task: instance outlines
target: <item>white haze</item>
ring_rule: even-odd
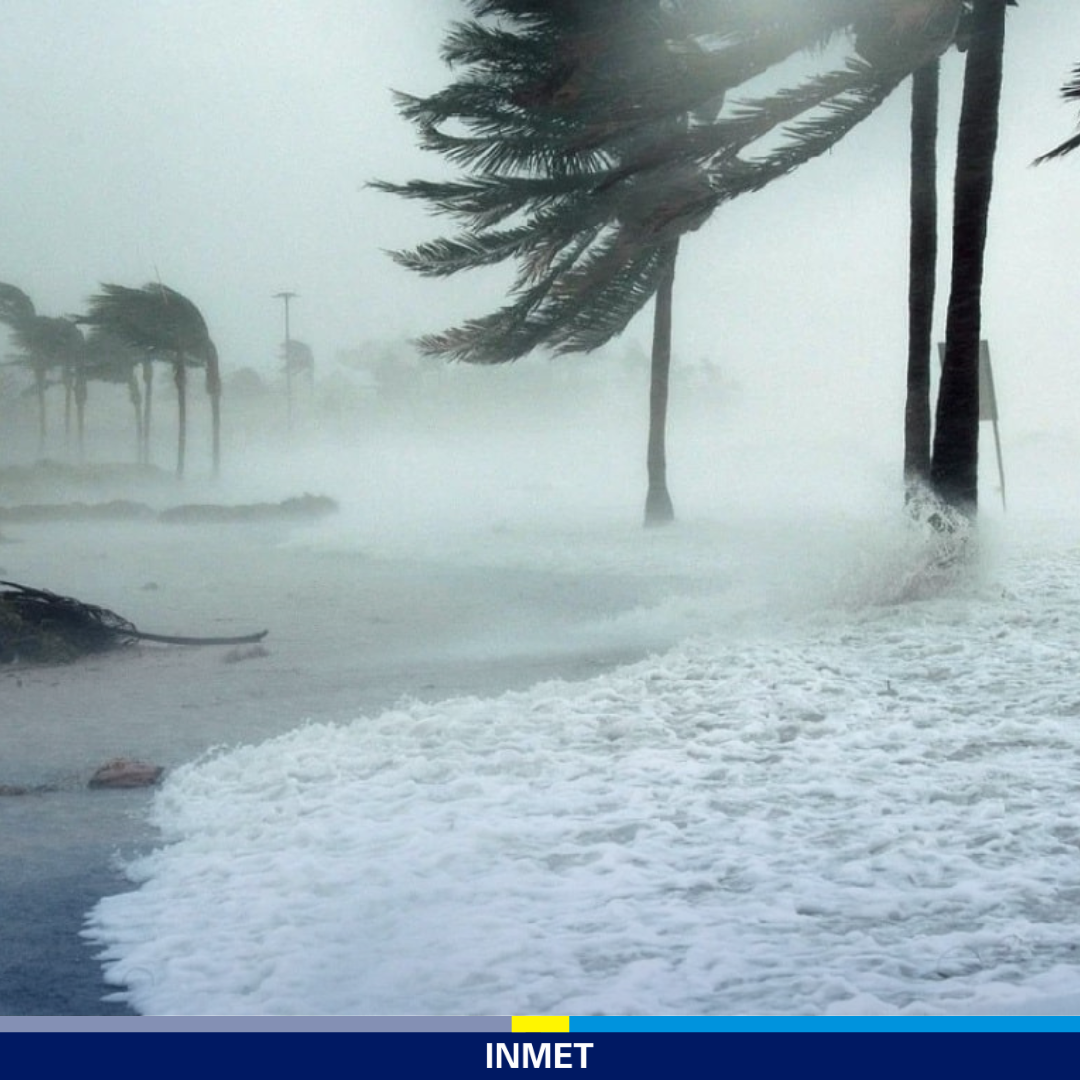
[[[138,497],[150,503],[275,501],[308,491],[336,498],[339,513],[311,526],[1,525],[3,576],[79,596],[166,632],[271,628],[264,656],[157,650],[4,679],[5,783],[54,781],[117,754],[151,757],[175,771],[153,808],[167,846],[134,871],[142,886],[92,913],[93,939],[141,1011],[860,1011],[1036,1008],[1080,990],[1071,943],[1075,845],[1058,812],[1072,801],[1077,506],[1078,396],[1070,359],[1080,328],[1072,291],[1077,161],[1031,170],[1029,161],[1072,129],[1055,89],[1074,62],[1080,14],[1070,0],[1013,11],[985,314],[1000,401],[1009,511],[1002,513],[989,426],[983,428],[981,575],[938,597],[902,602],[923,568],[900,509],[906,249],[906,102],[901,94],[824,161],[723,213],[687,243],[679,267],[669,449],[675,528],[641,530],[647,409],[646,321],[600,356],[485,370],[420,365],[401,340],[497,305],[492,277],[418,284],[379,251],[432,237],[444,224],[360,187],[364,180],[437,174],[391,109],[387,87],[428,92],[447,78],[433,59],[449,4],[314,4],[110,3],[87,15],[60,3],[9,3],[0,87],[22,105],[0,117],[4,245],[0,278],[24,287],[47,315],[78,310],[99,280],[166,280],[204,309],[225,363],[223,478],[210,479],[206,400],[193,390],[187,478],[127,488],[50,483],[5,488],[2,503]],[[122,390],[92,386],[87,418],[89,462],[130,460],[133,435]],[[277,367],[281,288],[297,289],[293,333],[316,348],[316,388],[297,383],[291,433]],[[36,458],[32,419],[4,397],[4,466]],[[817,863],[767,825],[803,808],[822,838]],[[768,756],[799,740],[820,713],[829,736],[777,778]],[[174,401],[159,378],[154,462],[171,468]],[[705,715],[724,701],[727,744],[680,724],[698,700]],[[742,890],[730,919],[708,905],[716,871]],[[760,765],[719,799],[731,756]],[[962,780],[971,801],[947,822],[935,815]],[[250,365],[272,384],[267,394],[245,392],[235,376]],[[657,842],[691,821],[688,843],[659,859]],[[893,765],[917,779],[878,791],[876,771]],[[66,456],[56,395],[47,457]],[[881,943],[864,920],[879,916],[905,939]],[[188,765],[214,743],[248,748]],[[856,852],[848,828],[886,846]],[[981,743],[978,777],[956,774]],[[955,96],[960,61],[948,58],[946,84]],[[869,909],[858,887],[880,870]],[[336,362],[339,349],[358,354],[361,371]],[[542,858],[524,868],[517,841]]]
[[[192,437],[189,481],[160,480],[136,493],[151,503],[275,501],[305,491],[334,495],[340,512],[312,525],[4,525],[3,574],[111,606],[144,628],[185,632],[271,630],[263,651],[153,649],[5,680],[6,782],[53,782],[116,754],[149,758],[171,769],[152,810],[161,850],[130,866],[136,890],[108,898],[87,916],[108,976],[137,1010],[148,1013],[969,1012],[1073,1010],[1080,988],[1073,949],[1074,847],[1066,812],[1073,784],[1078,517],[1068,489],[1073,444],[1007,444],[1011,510],[999,510],[992,457],[985,463],[981,566],[970,581],[935,577],[904,519],[892,432],[819,431],[809,422],[780,423],[760,396],[705,371],[673,402],[671,481],[680,520],[672,529],[642,530],[645,380],[632,359],[613,353],[599,369],[523,367],[515,373],[399,366],[412,376],[372,397],[357,381],[317,405],[298,389],[290,443],[280,391],[228,411],[224,478],[209,480],[204,405]],[[155,459],[168,466],[171,429],[163,395]],[[118,494],[106,481],[76,494],[94,501]],[[31,494],[54,502],[77,493],[57,486]]]
[[[106,899],[90,916],[90,936],[128,1002],[148,1013],[971,1012],[1072,1011],[1080,993],[1074,946],[1075,846],[1068,815],[1076,741],[1073,654],[1080,641],[1075,509],[1043,485],[1069,468],[1054,457],[1011,450],[1014,507],[1003,516],[987,477],[981,564],[973,579],[938,578],[904,521],[893,463],[858,438],[794,433],[785,447],[735,389],[707,407],[678,409],[673,484],[682,521],[670,530],[640,529],[641,450],[619,434],[641,402],[640,385],[590,400],[580,384],[543,426],[520,408],[468,408],[452,422],[419,404],[414,421],[385,422],[354,438],[348,464],[310,444],[287,466],[254,450],[233,496],[275,498],[301,486],[335,492],[341,513],[309,528],[111,535],[109,581],[141,621],[195,622],[211,610],[273,626],[265,655],[222,667],[219,659],[129,658],[105,671],[137,703],[143,676],[154,683],[155,716],[141,737],[161,751],[189,739],[204,704],[249,745],[176,769],[153,806],[163,847],[131,868],[136,891]],[[399,701],[380,704],[372,690],[399,664],[418,684]],[[158,591],[135,594],[156,554]],[[87,570],[73,557],[61,576],[65,585]],[[446,665],[433,677],[428,648]]]
[[[366,180],[446,176],[445,163],[416,149],[414,132],[395,112],[390,88],[421,94],[436,91],[452,77],[436,56],[446,26],[464,10],[448,0],[420,0],[360,7],[337,0],[176,4],[112,0],[84,10],[58,0],[7,3],[0,91],[11,106],[0,115],[0,188],[4,220],[0,277],[25,289],[45,315],[80,311],[101,280],[135,285],[159,277],[193,298],[206,314],[225,369],[276,370],[283,330],[282,307],[272,293],[296,289],[291,332],[313,346],[317,364],[332,367],[336,354],[367,341],[394,341],[490,311],[501,302],[506,276],[497,272],[426,282],[393,265],[383,252],[442,235],[452,223],[425,215],[423,207],[364,188]],[[778,412],[812,411],[824,430],[840,423],[891,424],[902,392],[907,210],[907,87],[832,152],[763,192],[725,208],[687,242],[680,261],[675,320],[675,363],[710,359],[730,377],[776,391]],[[1033,170],[1030,161],[1072,131],[1074,112],[1056,93],[1075,61],[1080,11],[1071,0],[1042,0],[1036,8],[1010,10],[1000,150],[989,253],[985,334],[995,346],[998,379],[1016,425],[1074,424],[1079,411],[1066,344],[1080,332],[1067,269],[1078,249],[1075,160]],[[946,56],[941,148],[942,236],[947,239],[948,196],[962,57]],[[648,343],[648,313],[631,326],[630,339]]]

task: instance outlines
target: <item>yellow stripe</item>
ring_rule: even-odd
[[[569,1032],[569,1016],[512,1016],[512,1033],[533,1032]]]

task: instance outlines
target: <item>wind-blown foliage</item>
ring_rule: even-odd
[[[129,344],[108,331],[95,327],[87,334],[84,365],[86,378],[90,380],[125,385],[134,411],[136,436],[136,459],[141,465],[149,462],[147,433],[148,417],[145,410],[148,399],[144,399],[136,372],[141,368],[145,376],[149,369],[148,354],[143,350]]]
[[[918,25],[891,18],[892,0],[775,0],[766,6],[746,0],[699,0],[662,4],[654,0],[569,0],[555,4],[526,0],[472,0],[473,20],[454,26],[443,47],[443,59],[463,72],[449,87],[427,98],[398,95],[400,111],[418,130],[420,144],[466,171],[462,178],[445,182],[375,183],[382,190],[420,201],[459,224],[460,233],[392,254],[403,266],[427,276],[440,276],[511,260],[517,268],[508,303],[501,309],[420,341],[424,351],[470,362],[500,364],[545,345],[557,352],[590,351],[615,337],[655,294],[663,278],[668,246],[699,227],[726,201],[761,188],[824,152],[875,110],[910,72],[952,42],[960,0],[942,0]],[[783,61],[844,31],[851,35],[848,55],[832,70],[767,95],[731,103],[730,92]]]
[[[509,261],[517,268],[507,301],[499,310],[419,340],[424,352],[480,364],[504,363],[542,347],[561,353],[592,351],[613,339],[655,297],[646,524],[672,519],[666,486],[664,442],[674,262],[682,236],[700,228],[723,203],[763,187],[830,149],[877,108],[911,71],[937,58],[955,39],[964,0],[667,0],[471,0],[472,20],[454,25],[444,43],[443,58],[461,73],[449,87],[427,98],[397,94],[400,111],[417,128],[420,144],[464,171],[455,181],[376,182],[381,190],[426,203],[432,212],[452,218],[461,231],[392,255],[402,266],[426,276],[439,277]],[[798,54],[808,54],[842,33],[848,46],[832,69],[757,97],[732,100],[732,92]]]
[[[212,345],[205,320],[194,303],[178,292],[156,281],[137,289],[113,284],[103,284],[101,293],[91,297],[89,313],[80,320],[88,325],[106,329],[135,348],[171,357],[181,352],[200,364],[206,364]]]
[[[220,466],[220,402],[221,384],[217,352],[202,314],[194,303],[182,294],[158,282],[134,288],[113,284],[103,284],[101,292],[91,298],[88,313],[80,318],[80,322],[107,332],[134,348],[172,364],[178,393],[179,420],[177,474],[183,476],[186,444],[186,373],[189,366],[205,367],[207,392],[210,396],[213,414],[213,459],[215,475]]]
[[[1039,164],[1068,155],[1080,147],[1080,131],[1054,148],[1036,159],[1035,164]],[[1070,102],[1080,102],[1080,64],[1073,68],[1072,74],[1061,88],[1060,93],[1063,99]]]
[[[51,317],[38,314],[32,301],[23,291],[8,283],[0,283],[0,321],[9,327],[13,341],[23,354],[17,361],[32,371],[39,412],[39,452],[44,450],[46,435],[46,408],[45,395],[54,369],[60,369],[65,385],[85,384],[81,373],[84,343],[82,335],[74,320],[64,317]]]

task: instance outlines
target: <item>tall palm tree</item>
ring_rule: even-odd
[[[130,345],[171,363],[178,395],[178,430],[177,475],[182,477],[185,469],[187,413],[187,369],[192,366],[203,366],[206,371],[206,385],[212,408],[212,451],[214,474],[218,474],[220,466],[220,405],[221,383],[217,350],[209,335],[205,320],[196,305],[184,295],[156,281],[137,289],[105,283],[101,292],[91,298],[89,311],[80,321],[108,332]]]
[[[51,317],[39,315],[29,297],[21,289],[6,283],[0,283],[0,321],[8,326],[17,347],[25,354],[19,362],[25,364],[32,371],[38,406],[39,453],[44,453],[47,435],[46,396],[52,370],[76,371],[81,362],[83,337],[74,320],[63,317]]]
[[[930,479],[935,493],[949,506],[973,517],[978,503],[979,356],[982,319],[982,285],[1001,92],[1006,9],[1014,0],[973,0],[958,137],[954,198],[951,281],[947,315],[945,352],[938,398]]]
[[[654,295],[658,300],[654,342],[669,341],[672,265],[680,236],[699,227],[726,201],[764,186],[822,153],[881,104],[910,71],[936,56],[947,45],[902,20],[873,21],[866,0],[774,0],[765,8],[751,0],[605,3],[569,0],[558,5],[532,0],[471,0],[476,20],[454,27],[443,49],[444,58],[466,73],[447,89],[424,99],[398,95],[401,112],[418,127],[422,146],[473,172],[459,182],[376,183],[375,187],[418,200],[464,224],[462,233],[393,255],[404,267],[436,277],[511,259],[519,266],[509,303],[496,312],[420,340],[424,351],[472,363],[503,363],[543,345],[557,352],[591,351],[613,338]],[[861,50],[878,44],[873,61],[854,53],[833,72],[717,112],[729,91],[836,32],[855,29]],[[662,440],[650,438],[650,461],[663,464]],[[662,348],[654,365],[654,388],[667,370]],[[667,394],[655,391],[651,434]],[[492,28],[481,21],[492,14],[504,20]],[[708,43],[722,33],[723,48]],[[753,151],[771,136],[768,150]]]
[[[910,210],[907,387],[905,410],[904,473],[906,495],[910,500],[929,484],[931,461],[931,363],[934,307],[937,269],[937,149],[940,67],[937,59],[914,71],[912,79],[910,176]]]

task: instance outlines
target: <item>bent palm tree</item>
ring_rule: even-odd
[[[76,323],[68,318],[43,316],[38,314],[32,301],[23,291],[8,283],[0,283],[0,321],[7,325],[17,346],[25,354],[19,362],[30,368],[33,375],[35,393],[38,401],[39,453],[44,453],[47,432],[46,413],[46,392],[50,383],[50,372],[57,367],[64,373],[64,383],[75,388],[77,403],[84,402],[85,384],[78,376],[82,360],[83,337]]]
[[[172,363],[178,396],[178,430],[177,475],[182,477],[185,468],[187,405],[187,370],[189,366],[201,366],[206,368],[206,386],[212,406],[212,452],[214,474],[218,474],[220,466],[220,405],[221,383],[217,350],[209,335],[205,320],[194,303],[178,292],[160,283],[150,283],[139,289],[112,284],[103,284],[101,293],[91,297],[89,312],[80,321],[108,332],[128,344]]]
[[[443,276],[512,259],[519,266],[509,302],[500,310],[420,341],[423,351],[473,363],[504,363],[544,345],[559,353],[592,351],[618,335],[651,298],[658,299],[654,343],[668,339],[673,258],[681,236],[700,227],[722,203],[761,188],[833,147],[843,135],[877,108],[911,71],[935,58],[952,40],[927,13],[945,3],[953,15],[961,0],[773,0],[768,6],[739,0],[628,0],[619,4],[582,0],[468,0],[478,20],[454,27],[443,49],[444,60],[468,71],[455,84],[426,99],[398,95],[401,113],[418,127],[422,146],[474,171],[457,182],[376,183],[379,189],[422,201],[465,225],[459,235],[393,254],[399,263],[426,276]],[[729,91],[839,32],[854,31],[857,48],[837,69],[762,98],[719,106]],[[659,386],[666,361],[661,348],[654,363],[654,388]],[[651,441],[650,463],[663,463],[662,440]],[[653,393],[652,435],[665,394]],[[480,20],[493,15],[503,24],[488,27]],[[923,18],[907,18],[913,5]]]

